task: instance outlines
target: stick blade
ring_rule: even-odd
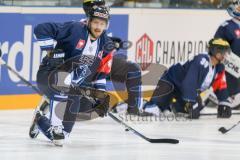
[[[151,143],[164,143],[177,144],[179,143],[179,140],[175,139],[149,139],[147,140]]]
[[[221,126],[218,130],[223,134],[227,132],[228,130],[226,128],[222,127]]]

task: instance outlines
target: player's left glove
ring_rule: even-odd
[[[118,50],[122,47],[122,40],[120,38],[116,37],[110,37],[110,38],[113,42],[115,49]]]
[[[224,102],[221,102],[219,103],[217,117],[220,118],[230,118],[232,114],[232,111],[230,102],[226,102],[228,101]]]

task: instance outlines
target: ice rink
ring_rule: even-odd
[[[91,121],[77,122],[71,135],[63,147],[57,147],[52,144],[42,135],[33,140],[28,137],[28,132],[32,117],[33,110],[19,110],[15,111],[0,111],[0,123],[1,127],[0,136],[0,160],[34,160],[72,160],[76,159],[81,160],[153,160],[161,160],[165,159],[172,160],[240,160],[240,125],[224,135],[218,132],[218,128],[222,126],[229,128],[240,120],[240,116],[234,116],[230,119],[217,119],[216,116],[205,116],[198,120],[188,120],[152,121],[144,119],[132,122],[127,121],[127,124],[131,126],[148,137],[155,138],[176,138],[180,140],[180,144],[152,144],[135,135],[131,132],[126,132],[123,126],[115,122],[109,117],[96,119]]]

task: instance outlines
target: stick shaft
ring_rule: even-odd
[[[5,61],[0,57],[0,63],[3,65],[15,75],[22,81],[30,87],[40,95],[42,95],[39,89],[31,84],[30,82],[20,75],[13,69],[8,65],[7,65]]]

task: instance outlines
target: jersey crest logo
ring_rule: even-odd
[[[83,48],[85,44],[85,40],[80,39],[77,44],[76,49],[80,49],[79,50],[83,49]]]

